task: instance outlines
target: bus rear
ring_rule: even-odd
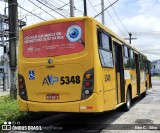
[[[20,111],[31,111],[35,112],[44,111],[69,112],[99,112],[98,101],[98,94],[94,91],[94,86],[93,51],[93,41],[93,28],[92,19],[88,18],[71,18],[69,19],[60,19],[52,21],[48,21],[44,22],[21,29],[20,34],[19,49],[18,62],[18,66],[19,108]]]

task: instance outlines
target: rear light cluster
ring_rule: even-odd
[[[83,79],[82,92],[81,99],[85,99],[91,96],[93,92],[94,84],[94,69],[91,69],[86,72],[85,73]]]
[[[24,77],[22,75],[18,74],[18,79],[19,91],[19,95],[22,99],[27,100],[28,100],[26,88],[25,83]]]

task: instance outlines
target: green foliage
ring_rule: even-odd
[[[152,77],[160,78],[160,75],[152,75]]]
[[[135,60],[134,59],[130,59],[130,65],[131,69],[135,69]]]
[[[18,111],[18,101],[16,100],[11,99],[9,96],[4,96],[6,97],[0,97],[0,125],[1,125],[6,121],[17,121],[22,118],[27,117],[27,113],[21,112]]]
[[[47,113],[41,112],[19,112],[18,107],[18,101],[14,99],[10,98],[9,94],[8,96],[0,97],[0,132],[1,130],[1,126],[5,121],[10,122],[8,121],[14,122],[12,121],[18,122],[19,120],[19,122],[24,124],[30,122],[34,121],[32,120],[37,120],[42,119],[48,117],[49,117],[54,114],[53,113],[45,112]]]

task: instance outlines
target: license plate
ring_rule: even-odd
[[[59,99],[59,94],[46,94],[46,99],[49,99],[54,100]]]

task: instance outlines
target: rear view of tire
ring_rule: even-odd
[[[131,94],[129,90],[127,90],[126,97],[126,102],[124,106],[124,111],[129,111],[131,107]]]

